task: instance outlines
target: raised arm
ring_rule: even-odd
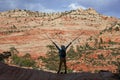
[[[54,41],[53,43],[56,47],[59,51],[60,49]]]
[[[72,43],[71,41],[66,47],[66,50]]]

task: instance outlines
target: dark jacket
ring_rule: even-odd
[[[53,42],[53,43],[56,47],[58,49],[60,58],[65,58],[66,56],[66,52],[67,48],[71,45],[71,41],[65,48],[66,49],[59,48],[57,44]]]

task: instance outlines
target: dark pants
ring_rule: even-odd
[[[59,69],[57,73],[59,73],[61,69],[62,64],[64,63],[65,73],[67,73],[67,69],[66,62],[66,58],[64,58],[60,57]]]

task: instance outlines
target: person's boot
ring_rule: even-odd
[[[58,71],[57,73],[58,75],[60,71]]]
[[[67,74],[67,71],[65,71],[64,74]]]

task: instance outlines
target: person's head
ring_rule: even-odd
[[[65,46],[63,45],[61,45],[61,49],[65,50]]]

